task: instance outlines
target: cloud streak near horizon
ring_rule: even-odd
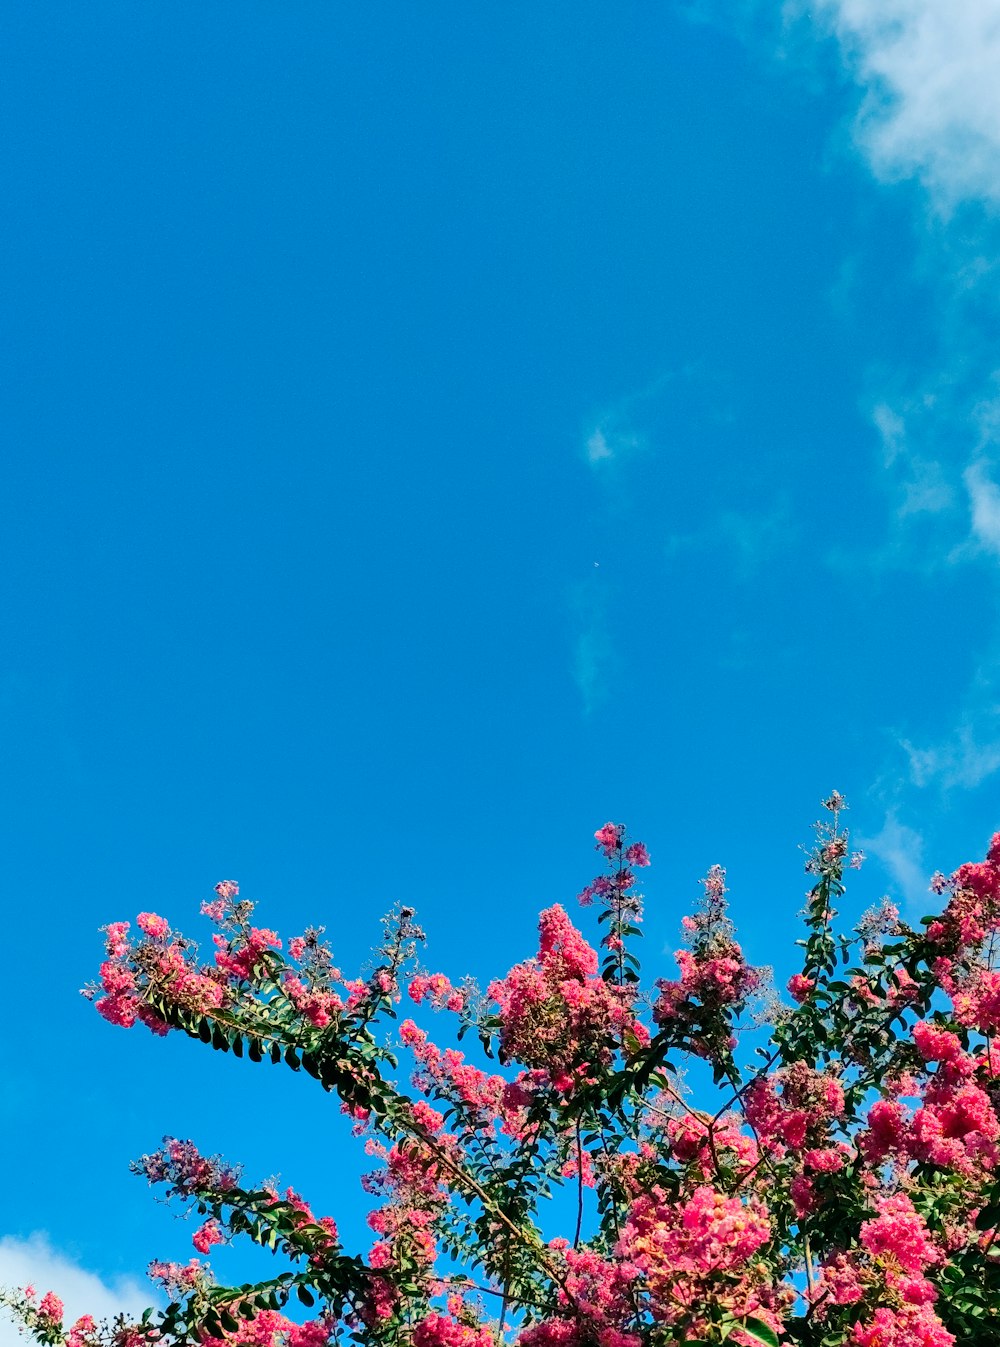
[[[132,1277],[115,1278],[107,1281],[97,1274],[82,1267],[74,1260],[54,1247],[45,1233],[37,1231],[23,1240],[9,1235],[0,1237],[0,1286],[23,1288],[27,1284],[33,1284],[40,1296],[50,1289],[64,1302],[66,1325],[87,1312],[98,1319],[111,1319],[120,1314],[137,1317],[156,1300],[153,1291]],[[5,1311],[0,1317],[0,1347],[22,1347],[25,1341]]]

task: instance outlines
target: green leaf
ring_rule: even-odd
[[[307,1307],[312,1307],[315,1303],[315,1299],[311,1292],[304,1285],[300,1285],[296,1288],[299,1300]]]
[[[769,1347],[779,1347],[779,1341],[777,1335],[767,1324],[756,1318],[750,1317],[743,1321],[741,1327],[751,1337]]]

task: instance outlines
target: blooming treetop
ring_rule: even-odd
[[[643,991],[636,948],[643,911],[635,874],[650,863],[646,848],[610,822],[595,834],[607,867],[579,896],[599,908],[596,948],[557,904],[540,914],[538,952],[489,985],[487,995],[413,964],[422,935],[408,907],[392,913],[375,967],[362,979],[342,975],[318,929],[287,940],[253,922],[253,909],[226,880],[202,910],[217,927],[209,963],[157,913],[109,925],[95,1008],[113,1025],[181,1032],[218,1050],[304,1072],[337,1097],[376,1167],[364,1180],[374,1240],[366,1250],[345,1250],[332,1217],[316,1215],[299,1193],[246,1182],[238,1170],[173,1137],[133,1167],[200,1218],[188,1264],[152,1263],[149,1273],[172,1297],[168,1310],[100,1326],[89,1315],[66,1325],[59,1296],[24,1287],[3,1297],[27,1331],[47,1347],[182,1347],[320,1347],[345,1339],[369,1347],[648,1347],[674,1343],[802,1344],[806,1347],[942,1347],[996,1343],[1000,1325],[1000,1093],[994,1037],[1000,1024],[1000,975],[992,957],[1000,925],[1000,833],[984,858],[932,882],[945,907],[915,931],[887,901],[848,933],[833,924],[851,859],[841,797],[834,792],[807,866],[814,880],[806,908],[801,968],[787,984],[792,1006],[773,1010],[753,1064],[737,1062],[738,1032],[764,979],[745,959],[728,916],[724,871],[712,868],[676,959],[679,975]],[[255,1285],[219,1286],[206,1259],[213,1246],[244,1237],[276,1254],[276,1275]],[[459,1039],[479,1041],[483,1066],[406,1017],[392,1030],[404,999],[448,1015]],[[677,1072],[684,1058],[698,1058],[716,1093],[694,1104]],[[562,1236],[549,1236],[554,1215],[567,1220]]]

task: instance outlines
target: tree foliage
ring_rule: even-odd
[[[801,969],[788,983],[791,1007],[765,997],[766,978],[747,963],[728,917],[724,871],[713,867],[677,958],[678,976],[644,989],[637,951],[643,910],[636,877],[650,857],[614,823],[596,832],[606,868],[579,896],[597,909],[598,948],[588,943],[560,905],[540,914],[538,952],[480,993],[416,963],[422,935],[408,907],[391,914],[376,962],[363,978],[344,978],[318,929],[286,941],[253,923],[253,909],[226,880],[202,911],[217,925],[211,962],[155,913],[106,927],[107,953],[92,998],[111,1024],[184,1034],[212,1049],[307,1074],[338,1100],[377,1166],[365,1181],[375,1242],[362,1253],[344,1248],[332,1217],[317,1217],[300,1194],[246,1182],[238,1170],[172,1137],[133,1167],[201,1217],[193,1243],[204,1257],[216,1243],[244,1238],[275,1253],[275,1276],[256,1284],[218,1285],[205,1258],[150,1267],[172,1304],[135,1322],[65,1324],[56,1292],[8,1291],[3,1299],[32,1336],[51,1347],[201,1343],[209,1347],[323,1347],[333,1341],[425,1347],[656,1347],[660,1344],[801,1344],[805,1347],[940,1347],[997,1342],[1000,1317],[1000,1091],[993,1038],[1000,1021],[1000,978],[991,957],[1000,923],[1000,833],[985,858],[932,881],[944,910],[912,930],[887,900],[850,932],[835,923],[851,858],[841,796],[833,793],[811,854]],[[411,1018],[397,1018],[403,1000],[441,1012],[465,1047],[441,1046]]]

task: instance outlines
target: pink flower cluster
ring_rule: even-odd
[[[597,847],[609,862],[609,873],[598,876],[578,894],[578,901],[586,906],[598,899],[606,909],[610,919],[600,944],[616,957],[619,983],[624,980],[624,966],[625,936],[635,933],[642,918],[642,897],[635,890],[635,869],[648,867],[650,863],[648,850],[641,841],[626,845],[626,831],[624,825],[609,823],[595,832]]]
[[[164,1288],[173,1300],[177,1300],[190,1293],[198,1286],[210,1284],[210,1275],[207,1265],[201,1263],[196,1259],[192,1259],[186,1264],[155,1260],[149,1264],[147,1271],[150,1280]]]
[[[461,990],[455,988],[445,975],[438,973],[430,975],[420,974],[413,977],[409,983],[408,994],[417,1005],[427,1001],[436,1009],[447,1009],[454,1012],[461,1012],[465,1006],[466,998]]]
[[[607,983],[597,974],[598,955],[570,921],[563,907],[556,905],[542,912],[539,922],[540,941],[538,957],[513,968],[503,980],[492,983],[488,992],[499,1008],[501,1050],[505,1057],[545,1072],[554,1087],[568,1093],[598,1065],[607,1065],[625,1033],[633,1035],[641,1044],[649,1041],[648,1031],[636,1018],[632,1010],[633,991]]]
[[[70,1327],[66,1334],[66,1347],[88,1347],[97,1340],[98,1331],[98,1325],[92,1315],[84,1314],[77,1319]]]
[[[808,1000],[810,995],[816,986],[816,980],[801,973],[796,973],[788,980],[787,989],[792,997],[797,1003],[801,1004]]]
[[[927,926],[927,940],[938,946],[942,953],[953,956],[966,954],[979,948],[990,934],[1000,929],[1000,832],[992,838],[985,861],[964,864],[955,871],[949,882],[951,896],[941,917]]]
[[[690,946],[674,953],[682,975],[678,980],[657,982],[659,996],[654,1006],[654,1018],[659,1025],[671,1025],[688,1034],[688,1049],[704,1056],[716,1055],[721,1048],[730,1048],[727,1014],[738,1012],[763,985],[763,973],[747,963],[726,913],[725,870],[714,865],[703,882],[704,899],[699,912],[682,920]]]
[[[147,1178],[149,1183],[167,1183],[169,1196],[191,1197],[206,1194],[224,1195],[236,1189],[239,1179],[239,1170],[226,1165],[218,1156],[207,1157],[202,1155],[191,1141],[184,1141],[165,1136],[163,1145],[159,1150],[143,1156],[133,1163],[132,1169]]]
[[[225,1238],[218,1221],[213,1218],[203,1223],[192,1237],[192,1243],[196,1250],[203,1255],[207,1255],[213,1245],[223,1243]]]
[[[325,1347],[330,1341],[335,1325],[324,1316],[298,1324],[276,1311],[264,1309],[248,1319],[239,1318],[237,1329],[223,1338],[208,1336],[200,1337],[201,1347]],[[232,1305],[235,1311],[239,1305]]]
[[[640,1347],[641,1337],[627,1327],[635,1317],[632,1271],[617,1260],[605,1258],[590,1249],[573,1250],[564,1240],[553,1240],[549,1247],[562,1261],[565,1267],[565,1281],[557,1296],[561,1315],[544,1319],[521,1330],[517,1347]]]
[[[754,1314],[769,1319],[773,1292],[755,1256],[773,1238],[767,1208],[755,1198],[743,1201],[703,1183],[681,1201],[656,1187],[633,1201],[616,1250],[623,1271],[640,1276],[648,1296],[648,1308],[656,1322],[685,1325],[685,1336],[697,1335],[710,1306],[722,1307],[738,1317]]]
[[[911,1114],[898,1099],[879,1099],[869,1109],[866,1129],[858,1143],[868,1162],[876,1165],[890,1157],[904,1163],[912,1161],[939,1166],[967,1176],[996,1169],[1000,1162],[1000,1120],[988,1090],[975,1078],[985,1072],[988,1084],[992,1077],[988,1063],[967,1053],[956,1035],[940,1026],[922,1021],[913,1026],[912,1035],[917,1052],[927,1065],[937,1064],[937,1070],[928,1073],[916,1110]]]
[[[315,1027],[326,1028],[345,1008],[345,1003],[340,995],[326,988],[308,985],[289,971],[283,977],[282,988],[298,1013]]]
[[[64,1305],[60,1297],[51,1291],[47,1291],[39,1302],[38,1313],[39,1317],[55,1327],[61,1325],[64,1314]]]
[[[836,1077],[798,1062],[771,1075],[761,1075],[754,1079],[746,1091],[744,1105],[746,1117],[762,1145],[774,1154],[783,1155],[787,1147],[797,1151],[807,1147],[821,1147],[827,1143],[830,1124],[843,1116],[845,1100],[843,1086]]]
[[[453,1318],[450,1314],[431,1313],[416,1323],[412,1333],[413,1347],[492,1347],[493,1335],[490,1329],[477,1321],[467,1322]]]
[[[717,1119],[687,1111],[668,1118],[666,1132],[672,1155],[681,1164],[693,1167],[702,1178],[707,1179],[714,1175],[720,1162],[748,1172],[757,1164],[759,1158],[757,1142],[742,1131],[738,1116],[733,1114]]]
[[[649,853],[644,843],[636,842],[626,846],[625,841],[627,834],[625,825],[608,822],[594,833],[598,851],[602,852],[606,859],[621,866],[631,866],[637,868],[647,867],[650,863]]]
[[[134,947],[128,939],[129,923],[113,923],[106,928],[107,957],[100,967],[100,989],[105,994],[96,999],[96,1009],[110,1023],[129,1029],[139,1020],[160,1036],[168,1032],[168,1025],[149,1003],[150,997],[157,997],[198,1014],[218,1008],[228,999],[224,979],[214,970],[200,970],[192,964],[186,944],[179,938],[171,938],[166,920],[152,913],[142,913],[137,923],[146,938]],[[97,996],[97,990],[88,990],[88,995]]]
[[[231,941],[219,932],[212,937],[216,947],[215,963],[235,983],[252,982],[267,965],[268,950],[280,950],[283,944],[274,930],[251,928]]]
[[[933,1307],[938,1294],[925,1273],[943,1261],[943,1256],[909,1197],[901,1191],[877,1197],[874,1216],[861,1224],[858,1250],[836,1253],[825,1263],[813,1294],[814,1308],[820,1322],[828,1318],[832,1306],[857,1304],[869,1294],[877,1297],[874,1312],[857,1320],[847,1340],[851,1347],[951,1347],[955,1340],[942,1324]],[[885,1306],[886,1299],[893,1304],[892,1312]]]
[[[438,1253],[433,1226],[447,1203],[447,1192],[443,1181],[447,1177],[440,1160],[427,1146],[411,1141],[387,1147],[372,1139],[366,1144],[367,1153],[383,1159],[384,1167],[365,1176],[362,1183],[366,1192],[386,1198],[382,1206],[368,1214],[368,1224],[379,1237],[370,1250],[369,1265],[379,1273],[391,1274],[406,1268],[409,1278],[427,1277]],[[389,1275],[372,1278],[369,1314],[373,1320],[389,1318],[399,1296]],[[453,1138],[441,1138],[445,1149],[454,1144]]]
[[[412,1082],[421,1091],[457,1106],[471,1127],[486,1135],[496,1135],[503,1132],[512,1137],[521,1135],[521,1113],[530,1100],[530,1092],[525,1087],[528,1082],[510,1083],[498,1074],[489,1074],[467,1062],[464,1053],[456,1049],[441,1049],[429,1040],[427,1033],[409,1019],[400,1026],[401,1041],[414,1053],[417,1063]],[[426,1126],[426,1114],[420,1113],[419,1120]],[[416,1114],[419,1103],[413,1107]]]
[[[901,1308],[890,1309],[883,1306],[875,1309],[870,1320],[859,1321],[852,1329],[849,1340],[850,1347],[952,1347],[956,1340],[945,1328],[935,1313],[927,1307],[904,1304]]]

